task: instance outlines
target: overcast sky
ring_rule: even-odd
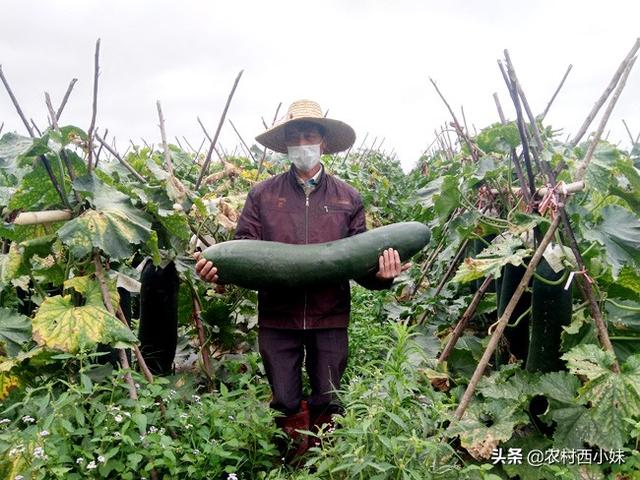
[[[461,1],[279,1],[39,0],[3,0],[0,19],[0,63],[27,116],[42,127],[47,123],[43,92],[48,90],[57,106],[71,78],[79,79],[60,123],[90,126],[94,40],[101,38],[101,66],[97,125],[115,134],[123,151],[129,138],[160,141],[155,101],[162,101],[169,138],[185,136],[195,145],[204,138],[195,118],[199,115],[213,133],[236,74],[245,69],[228,114],[248,142],[263,130],[261,116],[270,122],[280,101],[284,110],[293,99],[308,98],[318,101],[330,116],[350,123],[358,133],[357,146],[368,132],[368,141],[385,138],[382,149],[397,151],[404,167],[409,169],[434,138],[434,130],[450,117],[427,78],[433,77],[457,113],[463,104],[468,123],[480,128],[498,120],[492,94],[498,92],[508,117],[514,116],[496,61],[507,47],[533,110],[541,113],[570,62],[575,67],[546,119],[555,127],[575,132],[640,33],[640,1],[519,1],[507,0]],[[621,120],[625,119],[635,135],[640,131],[640,65],[636,65],[610,122],[610,140],[630,145]],[[6,92],[0,89],[0,122],[5,121],[5,129],[25,133]],[[233,150],[238,138],[227,123],[219,140],[226,150]]]

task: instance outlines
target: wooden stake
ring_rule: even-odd
[[[438,360],[438,365],[446,361],[451,353],[461,335],[469,320],[474,314],[482,298],[493,281],[493,275],[489,275],[485,279],[475,294],[466,310],[454,329],[449,339]]]
[[[31,138],[35,138],[32,128],[22,110],[15,96],[12,91],[4,74],[2,69],[2,65],[0,65],[0,79],[4,85],[17,112],[29,134]]]
[[[541,116],[540,117],[540,121],[542,121],[546,116],[549,110],[558,94],[562,87],[572,68],[572,64],[570,64],[567,69],[560,83],[556,89],[553,95],[547,104]]]
[[[640,38],[637,38],[631,50],[623,60],[614,74],[610,82],[603,93],[597,101],[573,139],[569,143],[570,147],[572,148],[576,146],[582,138],[598,112],[615,88],[623,74],[628,64],[640,48]]]
[[[576,179],[578,180],[582,180],[586,174],[586,170],[591,160],[601,136],[619,97],[625,85],[630,72],[633,67],[637,57],[633,57],[628,63],[619,79],[619,81],[614,93],[604,113],[595,135],[591,142],[583,160],[577,168]]]
[[[203,166],[201,170],[198,178],[195,184],[195,190],[198,190],[204,177],[208,174],[209,165],[211,161],[211,157],[223,125],[229,107],[237,86],[243,73],[243,70],[241,70],[235,80],[231,91],[228,97],[217,128],[213,138]]]
[[[116,150],[107,143],[96,133],[95,138],[124,166],[129,170],[132,175],[142,183],[145,184],[147,183],[145,179],[127,162],[118,154]]]
[[[115,311],[113,307],[108,289],[102,270],[102,266],[100,258],[100,255],[97,250],[94,253],[94,257],[93,261],[96,271],[96,276],[99,282],[103,301],[105,307],[110,314],[115,317],[116,315]],[[129,395],[132,400],[137,400],[138,396],[136,387],[130,372],[126,372],[124,375],[125,381],[129,388]],[[119,359],[122,369],[129,370],[130,366],[124,349],[117,349]]]
[[[94,58],[94,78],[93,89],[92,112],[91,122],[87,133],[88,155],[88,174],[92,174],[93,162],[93,139],[96,120],[97,112],[98,76],[99,78],[99,62],[100,40],[99,37],[96,42]]]
[[[159,120],[159,127],[160,127],[163,149],[165,164],[167,171],[172,178],[174,176],[173,163],[172,165],[171,155],[168,146],[166,136],[164,119],[161,106],[160,101],[157,101],[157,108]]]
[[[60,105],[56,113],[56,120],[60,120],[59,119],[65,107],[67,102],[76,82],[77,82],[77,78],[73,78],[70,83],[64,95]]]

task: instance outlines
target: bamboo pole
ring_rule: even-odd
[[[199,175],[195,184],[195,190],[198,190],[201,184],[203,179],[208,173],[209,166],[211,161],[211,157],[221,130],[232,99],[243,72],[241,69],[235,80],[221,116],[217,129],[211,142],[211,144],[204,163],[202,167]]]

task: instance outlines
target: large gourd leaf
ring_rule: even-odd
[[[16,191],[11,198],[7,206],[13,210],[23,210],[28,211],[41,210],[53,207],[61,207],[62,203],[59,195],[54,187],[49,175],[41,159],[38,158],[28,172],[22,179]],[[46,155],[53,173],[60,186],[62,176],[60,169],[61,164],[54,153],[51,153]],[[68,194],[70,189],[67,183],[64,191]]]
[[[73,256],[77,258],[83,258],[90,254],[94,247],[98,247],[110,257],[117,260],[130,257],[134,252],[134,245],[146,243],[151,235],[151,223],[145,214],[132,206],[129,198],[117,190],[102,183],[93,176],[78,177],[74,182],[74,188],[79,191],[87,192],[95,209],[88,209],[83,214],[64,225],[58,232],[59,237],[69,248]]]
[[[16,356],[22,349],[22,345],[30,340],[32,336],[31,327],[31,322],[29,318],[11,309],[5,308],[0,308],[0,350],[4,350],[9,356]]]
[[[630,356],[621,368],[621,373],[617,374],[608,369],[614,362],[613,355],[592,344],[579,345],[563,356],[571,373],[584,376],[589,380],[580,388],[575,402],[564,402],[563,407],[552,410],[550,417],[559,424],[556,434],[557,442],[559,433],[565,435],[561,439],[567,448],[580,447],[583,441],[605,449],[621,449],[630,438],[632,426],[624,418],[638,418],[640,414],[640,355]]]
[[[87,305],[76,307],[72,304],[70,295],[49,297],[44,300],[33,320],[33,336],[38,344],[72,353],[77,352],[82,349],[88,349],[99,343],[108,344],[118,348],[122,348],[136,343],[136,336],[119,320],[102,307],[94,305]]]
[[[499,443],[509,441],[517,424],[527,423],[528,418],[519,408],[515,402],[499,400],[488,402],[473,402],[467,410],[460,421],[452,423],[448,430],[449,434],[460,436],[461,445],[476,459],[486,459],[490,458],[492,451]]]
[[[25,269],[23,263],[23,258],[19,247],[16,243],[12,243],[7,254],[0,254],[0,288],[3,289],[12,284],[12,282],[22,275],[28,273]]]
[[[522,241],[518,237],[508,236],[504,240],[497,243],[493,243],[474,258],[465,258],[458,269],[452,281],[463,283],[469,282],[493,274],[494,278],[500,278],[502,267],[509,263],[516,266],[523,264],[523,260],[531,254],[531,250],[523,247]]]
[[[600,224],[584,231],[584,235],[587,239],[597,241],[606,247],[606,254],[603,259],[611,266],[614,279],[617,279],[621,270],[625,265],[640,269],[640,218],[625,208],[615,205],[609,205],[603,208],[602,215],[603,220]]]
[[[33,139],[12,133],[5,133],[0,140],[0,171],[6,179],[11,177],[20,180],[28,170],[19,167],[18,162],[19,157],[30,150],[33,144]]]
[[[64,288],[67,289],[72,288],[83,295],[85,298],[85,305],[91,305],[99,307],[103,307],[104,303],[103,302],[101,289],[99,284],[96,280],[92,280],[89,276],[81,276],[79,277],[75,277],[64,282]],[[114,311],[118,308],[120,298],[117,289],[117,285],[116,278],[107,282],[110,297]]]
[[[616,166],[616,170],[618,174],[615,178],[617,184],[611,185],[609,189],[610,193],[624,199],[634,212],[640,216],[640,172],[634,166],[630,158],[624,158],[619,161]]]

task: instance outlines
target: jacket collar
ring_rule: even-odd
[[[299,188],[303,189],[299,182],[299,179],[296,172],[293,164],[291,164],[288,174],[290,182]],[[326,168],[321,161],[321,167],[320,174],[317,180],[316,188],[319,188],[324,182],[326,174]]]

